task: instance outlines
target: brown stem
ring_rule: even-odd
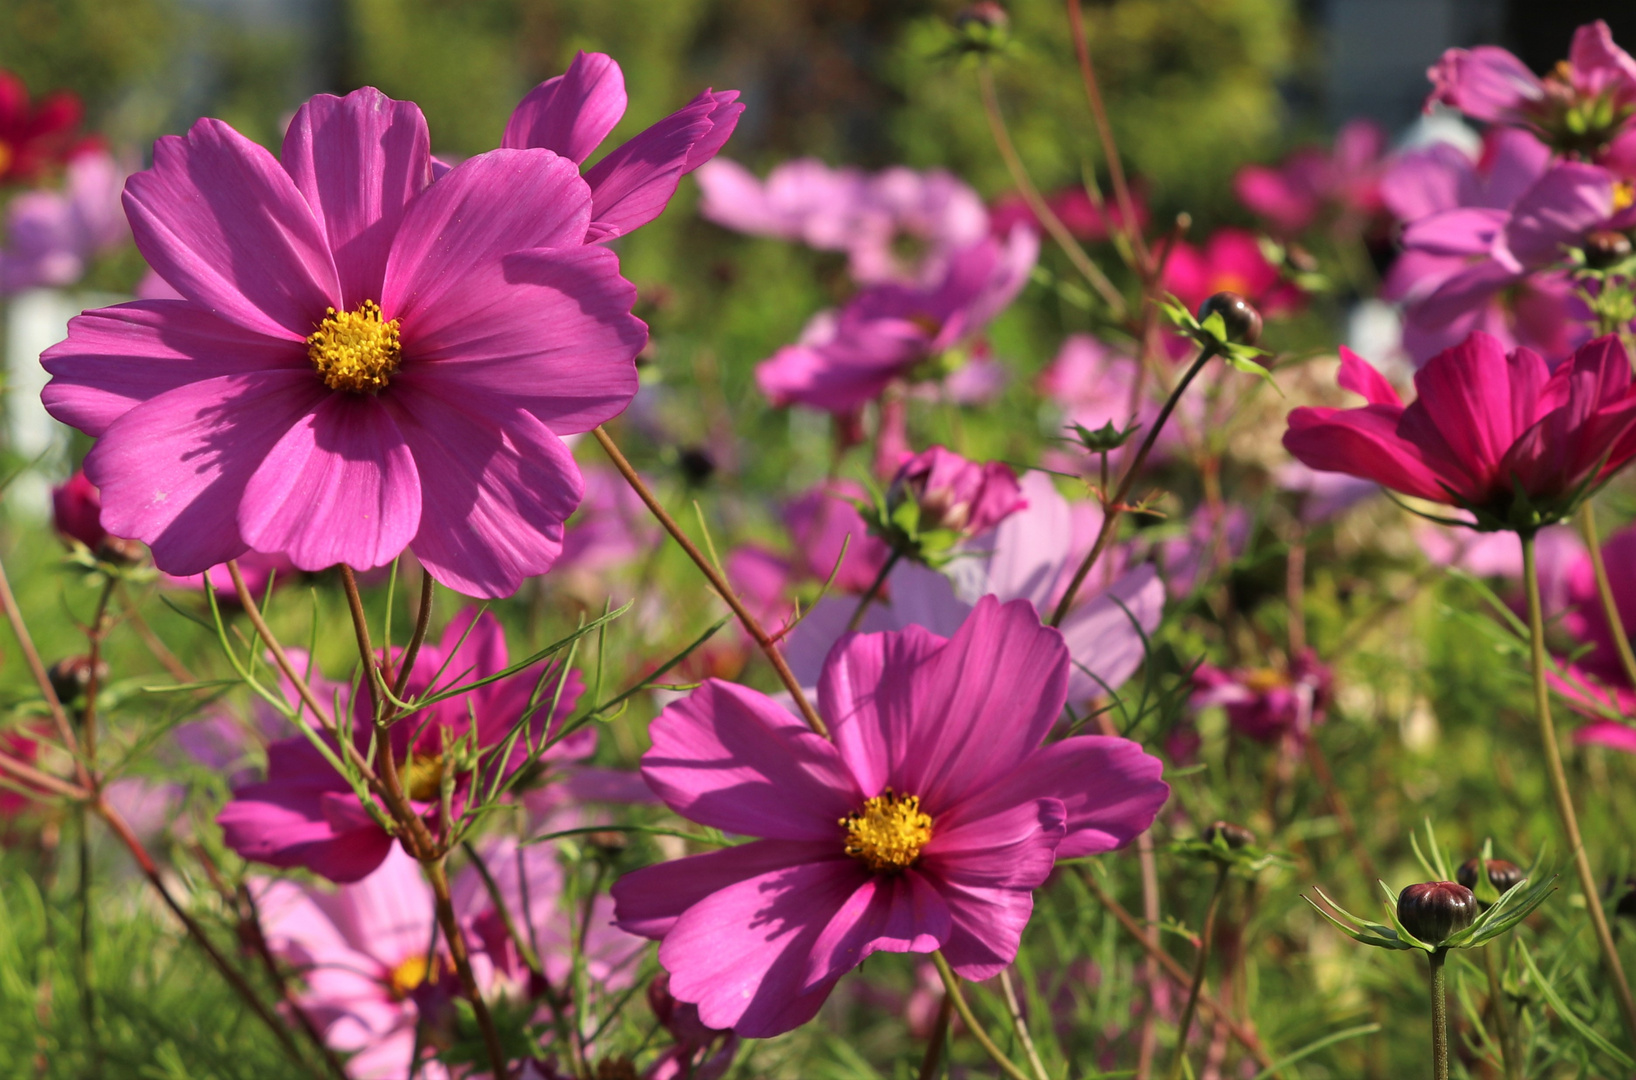
[[[1313,737],[1308,737],[1306,744],[1308,761],[1325,794],[1349,847],[1349,852],[1354,858],[1367,884],[1380,880],[1373,862],[1361,840],[1354,819],[1350,813],[1327,762],[1327,758]]]
[[[74,800],[84,800],[89,797],[86,789],[69,783],[7,755],[0,754],[0,771],[12,776],[21,784],[36,788]]]
[[[372,646],[361,596],[351,567],[342,563],[339,569],[354,628],[358,651],[364,668],[362,681],[367,687],[371,705],[371,716],[378,722],[383,719],[379,685],[381,679],[380,662]],[[389,751],[382,755],[383,761],[390,758]]]
[[[1150,942],[1141,924],[1098,883],[1088,869],[1081,877],[1087,886],[1105,908],[1162,966],[1164,970],[1178,985],[1187,986],[1191,976],[1179,963],[1159,946]],[[1235,1018],[1201,986],[1198,1004],[1227,1024],[1235,1039],[1241,1043],[1264,1070],[1272,1070],[1274,1063],[1257,1036],[1240,1021]],[[1275,1070],[1271,1076],[1281,1076]]]
[[[1228,863],[1219,865],[1217,877],[1205,914],[1187,998],[1179,1021],[1175,1056],[1170,1073],[1171,1080],[1179,1080],[1183,1073],[1187,1057],[1186,1044],[1201,992],[1210,951],[1217,911],[1228,879]]]
[[[724,600],[770,662],[812,730],[828,739],[828,729],[807,697],[776,644],[741,602],[728,583],[661,505],[604,429],[600,425],[591,431],[617,469],[655,517],[701,571],[719,596]]]
[[[1135,216],[1134,204],[1091,60],[1087,36],[1084,29],[1080,0],[1066,0],[1067,13],[1083,83],[1108,168],[1116,202],[1123,218],[1120,227],[1125,231],[1145,277],[1153,277],[1154,270]]]
[[[1015,1034],[1024,1051],[1037,1080],[1050,1080],[1040,1058],[1022,1013],[1020,1003],[1007,967],[1000,971],[999,980]]]
[[[867,613],[868,608],[877,598],[890,574],[902,557],[902,552],[894,549],[883,563],[882,567],[866,591],[860,598],[847,625],[847,633],[853,633],[858,631]]]
[[[1580,514],[1581,527],[1590,558],[1599,599],[1627,680],[1631,686],[1636,687],[1636,656],[1633,652],[1607,573],[1599,539],[1593,504],[1588,499],[1583,505]]]
[[[160,639],[140,613],[139,607],[121,582],[117,590],[125,615],[148,650],[173,678],[184,684],[196,681],[193,674]]]
[[[34,645],[12,591],[2,562],[0,562],[0,600],[31,674],[43,696],[64,746],[72,757],[80,787],[89,793],[94,787],[91,775],[80,751],[73,727],[53,686],[48,673]]]
[[[402,700],[414,664],[427,634],[432,611],[435,582],[423,567],[420,603],[412,636],[399,661],[400,665],[393,691],[394,697]]]
[[[1305,571],[1307,551],[1304,530],[1297,524],[1296,536],[1291,542],[1287,556],[1286,573],[1286,595],[1288,626],[1288,643],[1292,657],[1306,648],[1307,641],[1304,608]]]
[[[506,1057],[491,1015],[475,981],[466,940],[453,906],[443,856],[421,862],[424,872],[433,889],[438,922],[446,941],[465,995],[472,1006],[475,1018],[483,1038],[495,1080],[502,1080],[509,1075],[506,1065]]]

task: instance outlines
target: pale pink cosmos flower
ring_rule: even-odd
[[[674,194],[682,176],[709,162],[730,137],[745,106],[737,101],[739,92],[704,90],[687,105],[607,153],[583,174],[589,188],[591,217],[584,239],[589,243],[601,243],[629,233],[660,215]],[[624,116],[627,100],[622,69],[606,54],[579,52],[565,73],[542,82],[524,97],[508,120],[501,146],[515,149],[544,148],[582,166]]]
[[[800,719],[757,691],[713,680],[656,717],[642,774],[673,811],[696,822],[762,840],[629,873],[612,890],[621,927],[661,941],[659,956],[677,1000],[697,1004],[702,1024],[752,1038],[779,1034],[811,1019],[841,976],[875,952],[943,952],[959,975],[973,979],[991,978],[1015,957],[1033,900],[1057,859],[1113,850],[1147,829],[1168,795],[1159,762],[1126,739],[1080,736],[1043,746],[1068,694],[1069,656],[1058,632],[1042,626],[1030,604],[983,599],[950,640],[920,629],[849,636],[836,645],[819,682],[818,707],[835,741],[813,734]]]
[[[527,669],[407,714],[390,728],[389,746],[408,798],[434,832],[440,829],[442,784],[453,782],[452,812],[458,816],[472,798],[472,786],[512,774],[530,760],[528,747],[556,734],[584,688],[577,672],[546,674]],[[217,816],[226,843],[242,857],[280,867],[304,867],[334,882],[353,882],[372,872],[397,845],[394,839],[365,809],[353,789],[306,736],[274,741],[268,748],[267,780],[241,787]],[[451,621],[439,643],[427,642],[418,653],[405,691],[412,697],[438,692],[501,673],[509,666],[503,631],[493,614],[468,608]],[[595,749],[595,732],[586,728],[558,741],[541,755],[549,763],[587,758]],[[351,704],[358,748],[367,754],[372,728],[368,695],[359,694]],[[477,769],[456,770],[456,747],[467,740],[486,755]],[[321,702],[347,701],[347,689],[318,680],[314,689]],[[520,724],[526,729],[502,761],[500,752]],[[552,700],[561,684],[561,694],[553,713]]]
[[[42,359],[53,376],[42,397],[51,414],[97,438],[85,470],[102,491],[106,528],[148,542],[160,570],[193,575],[252,550],[286,556],[300,569],[384,567],[409,547],[436,579],[461,592],[500,597],[552,564],[562,548],[562,524],[582,495],[579,472],[561,438],[619,414],[636,390],[635,355],[645,341],[645,326],[629,313],[635,294],[610,250],[585,243],[594,212],[590,190],[574,163],[545,150],[498,150],[469,159],[433,182],[426,123],[418,108],[367,88],[341,98],[320,94],[296,111],[278,159],[218,120],[199,120],[187,135],[157,141],[153,167],[129,178],[124,199],[139,250],[183,300],[145,300],[85,313]]]

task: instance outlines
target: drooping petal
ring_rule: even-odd
[[[840,848],[842,834],[837,821],[858,808],[867,794],[859,790],[834,747],[795,716],[755,690],[711,678],[684,699],[666,708],[649,727],[654,746],[642,758],[642,777],[673,810],[687,819],[732,833],[784,840],[833,841]]]
[[[1340,386],[1362,396],[1368,404],[1395,407],[1401,407],[1403,403],[1396,389],[1367,361],[1342,344],[1339,350],[1341,363],[1337,381]]]
[[[523,251],[469,273],[445,292],[437,309],[407,323],[402,334],[407,366],[400,379],[437,395],[439,382],[452,379],[466,394],[493,396],[497,408],[524,408],[558,435],[581,433],[622,412],[637,391],[635,357],[647,341],[646,326],[629,312],[636,298],[636,288],[620,275],[617,255],[597,246]]]
[[[617,63],[607,54],[579,52],[565,73],[542,82],[524,97],[507,122],[501,145],[507,149],[540,148],[550,150],[578,164],[583,163],[617,125],[628,106],[622,71]]]
[[[336,268],[322,227],[290,177],[271,154],[221,121],[206,118],[196,122],[185,137],[165,136],[155,142],[153,166],[128,179],[123,199],[137,246],[151,267],[187,298],[247,329],[271,336],[303,341],[328,307],[342,304]]]
[[[47,412],[96,438],[134,406],[187,384],[211,378],[275,369],[309,370],[304,344],[248,331],[191,303],[172,300],[134,302],[88,311],[70,320],[68,338],[42,353],[41,364],[54,377],[41,394]]]
[[[179,387],[137,406],[112,424],[85,460],[86,474],[102,492],[104,526],[116,535],[141,539],[150,546],[159,569],[178,576],[198,574],[243,553],[247,549],[236,522],[249,478],[283,436],[331,392],[309,371],[274,370],[209,379]]]
[[[1435,255],[1468,256],[1488,256],[1495,241],[1511,219],[1507,210],[1478,207],[1457,207],[1427,215],[1408,224],[1401,237],[1405,248]]]
[[[363,87],[342,98],[327,94],[316,95],[298,109],[286,132],[280,159],[326,234],[339,278],[343,310],[353,310],[366,300],[380,300],[389,249],[410,201],[432,181],[429,135],[424,115],[413,102],[392,100],[373,87]]]
[[[932,952],[947,941],[953,928],[949,909],[937,889],[920,872],[910,869],[896,875],[874,875],[852,894],[812,945],[806,980],[808,986],[841,977],[875,952]]]
[[[584,174],[593,199],[593,222],[588,239],[599,242],[624,235],[658,217],[673,196],[681,176],[709,160],[729,137],[744,106],[736,102],[737,91],[718,93],[705,91],[682,109],[655,124],[611,152]]]
[[[1289,414],[1287,430],[1282,441],[1286,450],[1308,467],[1321,472],[1336,472],[1365,478],[1397,492],[1446,503],[1450,497],[1416,447],[1398,436],[1401,408],[1373,404],[1361,409],[1296,408]]]
[[[1504,123],[1518,121],[1524,106],[1542,97],[1544,92],[1540,79],[1509,51],[1495,46],[1480,46],[1470,49],[1448,49],[1437,64],[1427,70],[1434,89],[1427,102],[1427,109],[1434,102],[1442,102],[1477,120]]]
[[[578,505],[584,489],[577,466],[563,442],[525,411],[497,416],[445,389],[440,397],[431,395],[401,379],[394,382],[389,398],[383,398],[412,452],[422,485],[421,526],[410,547],[438,581],[468,595],[488,597],[511,595],[523,578],[545,572],[561,552],[563,523]]]
[[[285,434],[249,480],[238,516],[239,530],[247,544],[258,551],[285,553],[298,568],[315,572],[341,563],[363,571],[385,565],[401,554],[419,528],[421,508],[420,479],[407,443],[386,411],[373,396],[332,392]]]
[[[466,277],[515,252],[543,247],[573,247],[582,244],[590,217],[590,192],[571,162],[548,151],[500,149],[464,161],[422,193],[407,209],[388,256],[380,306],[386,319],[399,319],[409,334],[419,333],[414,326],[423,319],[435,327],[445,295],[458,288]]]
[[[907,765],[907,755],[912,752],[916,703],[910,674],[925,664],[947,644],[946,640],[912,624],[897,633],[856,634],[843,637],[833,646],[818,681],[818,709],[830,727],[835,746],[866,797],[878,795]]]
[[[627,874],[614,883],[610,892],[616,902],[615,922],[625,931],[656,940],[666,935],[685,911],[715,892],[741,881],[797,866],[834,859],[842,849],[842,831],[838,828],[833,842],[809,843],[763,840],[645,867]],[[840,854],[849,864],[862,865]]]

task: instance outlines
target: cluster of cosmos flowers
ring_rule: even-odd
[[[474,601],[423,643],[381,646],[362,678],[325,673],[297,649],[253,732],[211,716],[177,730],[179,750],[232,776],[217,822],[225,846],[249,863],[264,943],[297,980],[291,1001],[358,1078],[485,1076],[437,1058],[461,1023],[461,996],[516,1003],[556,1023],[510,1075],[557,1077],[597,1050],[569,998],[629,993],[654,942],[661,974],[644,988],[664,1036],[640,1066],[646,1078],[723,1076],[741,1044],[811,1022],[840,982],[876,952],[934,954],[956,977],[986,981],[1015,961],[1039,890],[1060,864],[1130,845],[1166,810],[1165,764],[1187,764],[1198,740],[1186,721],[1154,748],[1088,723],[1147,662],[1150,636],[1244,547],[1253,526],[1243,508],[1206,498],[1174,527],[1119,536],[1107,466],[1189,466],[1219,414],[1219,393],[1181,395],[1180,365],[1214,349],[1203,327],[1154,332],[1158,347],[1073,333],[1032,387],[1055,418],[1083,434],[1030,464],[977,460],[912,438],[910,406],[980,408],[1004,392],[1017,367],[995,353],[985,331],[1029,286],[1043,247],[1036,207],[1011,195],[989,202],[951,173],[784,162],[762,178],[721,154],[746,103],[711,89],[590,163],[627,108],[622,71],[610,56],[585,53],[519,101],[498,147],[451,165],[438,159],[421,110],[368,87],[299,107],[276,154],[211,118],[157,142],[145,169],[81,139],[67,98],[31,106],[15,80],[0,76],[0,182],[35,186],[8,203],[0,291],[74,284],[99,255],[131,242],[152,271],[137,300],[84,312],[43,356],[46,410],[95,442],[53,501],[58,531],[107,564],[150,560],[170,588],[209,591],[222,610],[299,574],[385,575],[401,564]],[[1302,405],[1289,412],[1278,479],[1312,525],[1385,488],[1470,531],[1441,558],[1472,567],[1495,536],[1486,576],[1520,577],[1513,535],[1553,539],[1551,611],[1580,648],[1556,682],[1591,718],[1580,738],[1636,752],[1635,697],[1583,548],[1557,526],[1636,455],[1636,388],[1615,307],[1636,226],[1636,65],[1600,23],[1580,28],[1565,64],[1542,80],[1500,49],[1453,50],[1432,70],[1432,101],[1487,126],[1476,143],[1391,149],[1379,128],[1349,124],[1332,146],[1240,172],[1235,191],[1265,229],[1226,228],[1168,244],[1158,284],[1190,312],[1228,291],[1273,323],[1310,302],[1300,239],[1397,246],[1382,292],[1403,312],[1402,354],[1374,364],[1343,346],[1337,384],[1363,403]],[[599,577],[668,543],[622,476],[576,459],[574,441],[640,404],[637,359],[649,340],[616,241],[657,218],[692,173],[704,218],[726,229],[844,254],[851,289],[754,370],[767,406],[828,414],[838,450],[869,445],[869,476],[832,476],[777,508],[787,544],[736,543],[720,565],[760,625],[727,632],[688,661],[698,680],[662,699],[638,773],[595,767],[586,673],[560,658],[518,666],[488,602],[542,575]],[[1188,667],[1190,713],[1220,708],[1233,731],[1293,761],[1335,700],[1334,672],[1318,652],[1295,644],[1264,665]],[[593,832],[625,804],[665,809],[720,843],[634,870],[575,906],[548,836]],[[1141,194],[1123,210],[1079,188],[1049,195],[1048,211],[1088,245],[1149,229]],[[1636,620],[1635,530],[1605,545],[1620,608]],[[776,695],[736,680],[757,645],[778,650],[790,678]],[[401,806],[381,801],[356,762],[393,775]],[[499,806],[524,825],[517,837],[475,827]],[[141,790],[122,796],[132,818],[170,804]],[[440,884],[442,858],[458,841],[471,860]],[[8,732],[5,753],[33,763],[34,741]]]

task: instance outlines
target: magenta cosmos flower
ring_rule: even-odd
[[[1042,626],[1032,605],[987,597],[949,640],[914,626],[897,633],[850,635],[836,645],[819,680],[818,705],[835,741],[811,733],[799,718],[755,690],[713,680],[662,713],[652,724],[653,747],[644,755],[643,776],[673,811],[699,823],[762,840],[632,872],[613,886],[620,926],[658,940],[675,998],[697,1004],[702,1024],[760,1038],[789,1030],[812,1018],[840,977],[874,952],[944,952],[956,971],[972,980],[992,977],[1014,958],[1032,907],[1032,890],[1043,883],[1057,858],[1112,850],[1148,828],[1168,794],[1159,762],[1126,739],[1080,736],[1042,747],[1064,704],[1070,663],[1059,632]]]
[[[1387,137],[1385,131],[1370,120],[1355,120],[1345,125],[1337,135],[1332,150],[1306,148],[1295,151],[1277,168],[1251,164],[1241,168],[1234,178],[1234,191],[1242,204],[1286,235],[1300,232],[1326,212],[1360,227],[1383,208],[1379,188]]]
[[[738,92],[705,90],[685,106],[606,154],[583,174],[590,190],[591,218],[584,240],[589,243],[604,242],[626,234],[658,217],[674,194],[682,177],[712,159],[731,135],[745,106],[737,102]],[[598,148],[625,114],[627,99],[622,70],[609,55],[580,51],[564,74],[545,81],[524,97],[510,117],[501,144],[508,149],[544,148],[580,165]]]
[[[1301,407],[1291,412],[1283,446],[1311,469],[1361,476],[1404,494],[1473,511],[1479,528],[1530,530],[1566,515],[1584,492],[1624,466],[1636,452],[1636,393],[1626,352],[1615,335],[1593,340],[1552,371],[1538,354],[1521,347],[1508,354],[1494,337],[1476,331],[1461,345],[1434,356],[1415,376],[1418,399],[1405,407],[1395,389],[1367,362],[1342,346],[1341,386],[1365,397],[1366,407],[1349,409]]]
[[[1333,671],[1310,648],[1297,652],[1285,666],[1226,670],[1202,663],[1192,675],[1195,689],[1190,701],[1195,708],[1222,706],[1233,729],[1256,742],[1273,743],[1287,738],[1300,745],[1309,737],[1312,728],[1323,722],[1333,691]]]
[[[469,159],[433,182],[426,124],[418,108],[366,87],[343,98],[316,96],[295,113],[279,159],[217,120],[202,119],[184,136],[156,142],[153,167],[128,180],[124,201],[138,248],[182,300],[144,300],[89,312],[71,321],[68,338],[41,358],[53,378],[41,396],[53,416],[99,439],[84,467],[102,492],[104,526],[148,543],[160,570],[190,576],[251,550],[287,556],[300,569],[382,567],[410,547],[436,579],[464,593],[499,597],[550,566],[561,550],[563,521],[579,503],[582,480],[562,438],[619,414],[636,390],[634,359],[647,333],[630,311],[635,295],[612,252],[585,244],[594,206],[574,163],[547,150],[498,150]]]
[[[886,495],[888,507],[906,500],[917,504],[920,529],[943,529],[966,536],[988,530],[1027,505],[1011,467],[1001,462],[975,463],[941,446],[934,446],[905,460],[896,472]]]
[[[1268,317],[1285,314],[1298,307],[1305,299],[1299,289],[1281,279],[1278,269],[1266,259],[1256,235],[1245,229],[1226,227],[1213,232],[1201,249],[1181,240],[1174,244],[1164,267],[1163,284],[1192,311],[1210,296],[1223,291],[1240,293]]]
[[[354,882],[373,871],[394,847],[394,839],[368,813],[351,787],[306,736],[295,736],[269,745],[267,780],[239,788],[217,817],[226,844],[245,858],[281,867],[304,867],[335,882]],[[390,728],[390,749],[409,799],[434,831],[439,830],[441,786],[456,767],[456,746],[466,741],[486,755],[476,770],[463,770],[453,775],[453,813],[458,816],[467,804],[473,783],[510,775],[529,761],[528,741],[538,746],[547,735],[547,713],[562,676],[525,670],[406,715]],[[492,614],[466,609],[449,624],[439,645],[428,643],[417,653],[406,691],[413,696],[426,695],[495,675],[509,666],[503,631]],[[594,751],[595,733],[587,728],[558,742],[543,754],[545,762],[582,759]],[[576,703],[583,686],[577,672],[569,672],[548,730],[554,734]],[[359,749],[367,753],[372,726],[366,694],[351,703]],[[538,709],[504,761],[496,758],[528,710],[537,685],[543,685]],[[315,686],[320,700],[345,699],[345,687]]]

